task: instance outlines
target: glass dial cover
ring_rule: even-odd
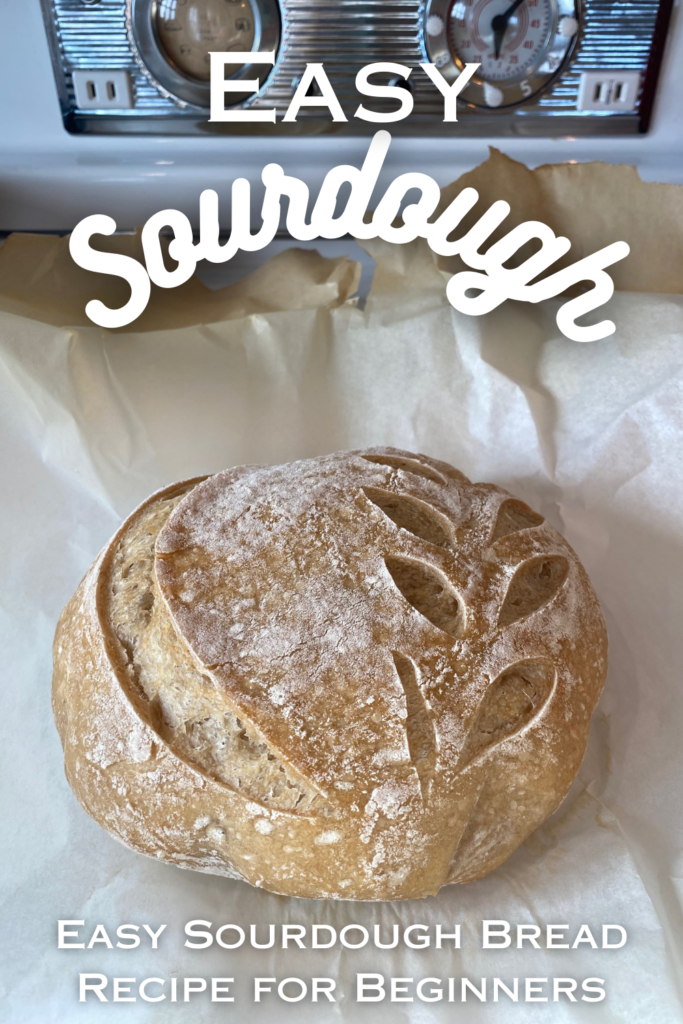
[[[255,34],[255,16],[250,0],[159,0],[156,16],[156,27],[161,45],[168,57],[183,74],[202,81],[210,81],[210,62],[209,51],[252,51]],[[229,77],[241,69],[241,65],[226,65],[225,77]]]
[[[462,92],[462,101],[478,107],[508,107],[522,104],[544,90],[562,71],[573,50],[580,27],[580,0],[427,0],[425,14],[425,39],[428,56],[448,81],[454,81],[467,63],[480,65]]]
[[[484,81],[499,82],[522,77],[543,62],[555,30],[556,10],[551,0],[526,0],[505,20],[505,15],[512,5],[511,0],[456,0],[451,9],[448,26],[448,35],[452,53],[463,63],[480,63],[478,75]],[[495,51],[494,20],[498,17],[504,19],[505,29],[501,36],[498,56]]]
[[[181,107],[189,106],[203,111],[211,108],[210,52],[274,53],[277,61],[281,32],[279,0],[125,0],[128,38],[139,66],[158,89]],[[256,60],[252,63],[225,65],[224,79],[257,81],[261,89],[273,71],[273,59],[264,61]],[[235,93],[234,106],[253,101],[254,91],[250,85],[242,95]]]

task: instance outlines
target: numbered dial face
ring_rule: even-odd
[[[425,0],[425,42],[430,61],[436,65],[447,81],[454,82],[466,65],[480,65],[461,93],[461,102],[480,108],[506,108],[526,103],[548,87],[563,71],[580,34],[581,0]]]
[[[449,46],[453,55],[460,63],[480,63],[478,76],[482,81],[494,83],[512,81],[523,78],[546,61],[555,35],[558,11],[552,0],[524,0],[513,10],[515,0],[456,0],[451,9],[447,29]]]
[[[161,46],[172,63],[185,75],[200,81],[210,81],[210,62],[209,51],[252,51],[255,35],[255,16],[250,0],[159,0],[156,16],[156,28]],[[226,79],[241,70],[242,65],[226,65],[225,74]]]

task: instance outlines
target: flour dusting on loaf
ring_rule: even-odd
[[[598,601],[572,548],[540,515],[496,486],[472,483],[448,465],[415,453],[376,448],[271,467],[245,466],[160,492],[132,514],[91,571],[94,599],[76,621],[72,603],[61,619],[55,646],[55,704],[70,781],[86,809],[120,839],[143,852],[292,895],[365,899],[398,899],[429,895],[445,883],[475,879],[503,861],[562,800],[578,768],[606,669],[606,636]],[[93,730],[84,728],[86,695],[99,688],[126,707],[150,753],[147,760],[98,766]],[[118,771],[135,790],[137,815],[112,815],[107,790]],[[103,710],[96,725],[99,731],[116,728]]]

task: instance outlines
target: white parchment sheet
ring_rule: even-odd
[[[374,246],[378,272],[364,312],[347,300],[358,277],[352,262],[288,252],[232,291],[167,293],[137,332],[107,334],[87,324],[81,310],[93,279],[76,279],[57,240],[10,239],[0,252],[1,661],[2,869],[0,1021],[18,1024],[89,1022],[344,1021],[372,1024],[462,1021],[664,1024],[683,1021],[683,751],[683,295],[658,293],[654,270],[645,291],[618,291],[608,307],[618,333],[603,342],[581,345],[561,337],[553,320],[559,299],[538,308],[509,303],[483,319],[461,316],[445,300],[445,277],[423,246]],[[288,900],[235,882],[169,867],[126,850],[86,817],[68,788],[50,706],[51,642],[57,616],[100,548],[133,506],[162,484],[240,463],[285,461],[347,448],[387,444],[422,452],[453,463],[472,478],[501,484],[537,508],[568,538],[585,564],[604,607],[610,636],[610,672],[579,778],[561,809],[500,868],[478,883],[444,889],[436,898],[397,905]],[[312,923],[382,925],[385,942],[393,924],[462,925],[462,948],[424,949],[299,950],[188,950],[182,928],[192,918],[239,925],[295,923]],[[179,1003],[78,1003],[78,973],[86,971],[127,978],[234,977],[235,1003],[211,1004],[205,994]],[[570,943],[585,922],[599,940],[603,923],[625,926],[629,942],[620,950],[480,950],[483,918],[530,924],[567,924]],[[458,1000],[462,975],[479,985],[483,979],[603,978],[607,992],[604,1003],[529,1002]],[[158,948],[57,950],[57,919],[83,919],[86,943],[96,924],[167,924]],[[356,972],[415,979],[456,977],[457,1002],[356,1003]],[[253,977],[334,977],[338,1002],[286,1004],[273,996],[252,1002]],[[683,250],[681,219],[663,256],[668,291]],[[602,245],[621,236],[608,223]]]

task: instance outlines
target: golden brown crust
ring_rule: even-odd
[[[471,483],[449,465],[395,449],[370,449],[279,467],[247,467],[168,489],[153,497],[130,517],[88,574],[61,617],[55,640],[54,706],[70,783],[87,811],[128,846],[183,866],[236,877],[287,895],[396,900],[428,895],[447,882],[473,880],[502,862],[562,800],[579,766],[606,669],[606,634],[597,599],[573,550],[544,519],[497,487]],[[155,631],[122,634],[123,606],[112,581],[122,573],[120,551],[146,517],[156,523]],[[213,741],[188,747],[188,725],[176,708],[171,729],[166,710],[170,671],[147,683],[166,635],[197,675],[196,699],[184,717]],[[223,714],[233,736],[235,718],[244,728],[244,743],[216,754],[215,723]],[[268,770],[284,772],[297,797],[285,806],[268,780]],[[255,760],[254,743],[268,756]]]

